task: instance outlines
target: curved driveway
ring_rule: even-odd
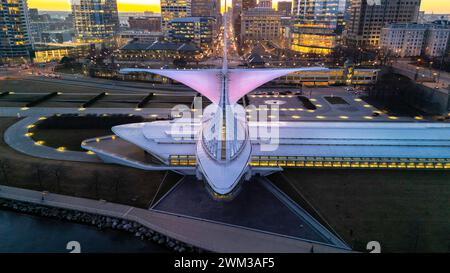
[[[27,117],[9,127],[4,134],[4,140],[9,146],[19,152],[36,157],[57,160],[64,160],[84,162],[92,162],[96,163],[102,161],[94,154],[88,154],[87,152],[67,151],[59,151],[54,148],[42,145],[37,145],[33,139],[26,135],[28,132],[28,126],[36,123],[40,117],[34,117]]]

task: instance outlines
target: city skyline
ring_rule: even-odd
[[[118,0],[118,8],[119,12],[140,12],[147,11],[160,12],[159,0]],[[70,11],[70,0],[28,0],[28,6],[31,8],[38,8],[39,10],[52,11]],[[430,13],[442,14],[445,13],[450,13],[450,2],[443,0],[422,0],[421,10]],[[274,7],[276,7],[279,0],[273,0]],[[222,0],[222,5],[226,1]]]

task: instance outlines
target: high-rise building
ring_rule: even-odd
[[[330,54],[337,45],[338,35],[338,26],[339,0],[293,0],[293,9],[294,23],[291,32],[291,49],[298,52],[307,53],[323,54],[325,55]]]
[[[349,18],[347,24],[346,23],[347,35],[346,40],[349,45],[366,46],[379,46],[382,28],[392,23],[410,23],[417,22],[418,19],[421,0],[410,0],[406,1],[394,0],[381,0],[377,1],[363,0],[353,0],[350,2],[349,13]]]
[[[29,31],[29,26],[28,9],[26,0],[9,0],[0,2],[0,59],[4,62],[13,62],[17,60],[25,60],[29,59],[31,51],[33,47]]]
[[[392,24],[382,29],[381,33],[380,46],[385,50],[389,52],[393,55],[399,57],[406,57],[419,56],[421,55],[425,39],[425,35],[427,30],[427,26],[423,24],[407,24],[403,23],[403,24],[398,23],[396,24]]]
[[[232,15],[232,20],[235,26],[236,21],[239,18],[242,11],[242,0],[233,0],[232,3],[232,9],[231,7]],[[235,30],[236,32],[236,27]]]
[[[207,48],[212,44],[215,20],[213,17],[186,17],[184,18],[179,18],[169,21],[168,26],[168,37],[170,41],[178,43],[193,43],[205,50]]]
[[[238,44],[240,44],[240,38],[241,22],[242,4],[242,0],[233,0],[232,3],[232,10],[231,8],[232,14],[232,23],[234,30],[235,36],[237,39]]]
[[[35,46],[42,46],[36,44],[45,43],[52,43],[62,41],[72,40],[73,36],[73,17],[70,12],[67,17],[63,19],[57,16],[53,16],[53,17],[46,13],[40,14],[37,9],[29,9],[29,29],[32,41]]]
[[[432,23],[424,24],[419,24],[411,23],[407,24],[403,23],[392,24],[382,29],[380,45],[383,49],[398,57],[412,57],[424,55],[430,58],[433,58],[446,56],[450,40],[450,24],[446,21],[439,20]]]
[[[129,28],[132,30],[140,30],[152,32],[157,32],[161,31],[161,17],[159,16],[143,16],[141,17],[129,17],[128,20]]]
[[[47,19],[47,18],[41,15],[39,15],[38,9],[30,9],[28,10],[29,18],[29,34],[33,44],[45,42],[47,42],[42,39],[42,34],[45,30],[46,31],[50,30],[50,23]]]
[[[292,15],[292,2],[290,1],[279,1],[278,3],[278,7],[277,9],[279,13],[283,16],[287,17]]]
[[[426,40],[424,46],[424,54],[428,57],[432,58],[439,57],[443,57],[448,55],[448,51],[450,48],[450,22],[446,20],[438,20],[430,24],[426,36]]]
[[[161,22],[161,27],[163,31],[167,31],[167,28],[168,22],[172,20],[177,18],[190,17],[191,15],[191,7],[192,3],[191,0],[160,0],[161,12],[162,19]]]
[[[272,0],[258,0],[258,5],[256,6],[261,7],[268,8],[272,8]]]
[[[220,0],[191,0],[191,16],[194,17],[213,17],[217,19],[220,17],[220,12],[221,4]]]
[[[346,24],[349,18],[349,11],[350,1],[352,0],[339,0],[338,9],[337,28],[336,32],[338,36],[337,37],[337,43],[340,44],[344,44],[344,40],[343,35],[345,32]]]
[[[242,4],[241,3],[242,11],[245,11],[251,8],[252,8],[256,7],[257,3],[257,1],[255,0],[241,0]]]
[[[241,41],[274,41],[278,42],[281,37],[281,17],[278,12],[271,8],[255,7],[247,10],[242,13],[241,31],[240,32],[241,37]]]
[[[75,35],[76,40],[82,42],[104,42],[114,37],[119,28],[119,20],[116,0],[71,0],[72,11],[73,15]]]
[[[30,8],[28,9],[29,19],[31,20],[35,20],[35,21],[39,20],[39,13],[38,9],[34,8]]]

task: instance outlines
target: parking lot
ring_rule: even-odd
[[[328,87],[324,88],[306,88],[301,91],[297,90],[279,91],[275,89],[271,91],[257,91],[248,95],[249,104],[254,106],[254,110],[248,111],[250,115],[257,113],[261,116],[261,112],[268,111],[266,115],[271,119],[279,117],[279,121],[379,121],[421,121],[422,117],[417,117],[395,116],[387,114],[386,112],[367,103],[358,96],[363,94],[361,90],[355,93],[355,90],[344,87]],[[277,111],[270,111],[278,108],[279,111],[277,116]]]

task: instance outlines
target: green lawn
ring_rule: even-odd
[[[375,240],[380,242],[384,252],[450,252],[450,172],[446,171],[364,170],[328,170],[286,169],[282,175],[278,174],[270,176],[271,180],[297,201],[304,206],[305,202],[296,191],[303,195],[344,240],[357,250],[364,251],[367,242]]]
[[[42,191],[48,191],[68,195],[93,199],[103,199],[108,201],[146,208],[154,197],[162,180],[167,173],[163,171],[147,171],[111,164],[101,164],[50,160],[28,156],[12,149],[5,143],[2,136],[0,140],[0,184]],[[19,120],[15,118],[0,118],[0,132],[1,136],[7,128]],[[165,185],[172,184],[182,177],[177,174],[172,174],[166,177]],[[73,136],[72,140],[80,139],[85,136]],[[158,195],[162,195],[161,190]]]

